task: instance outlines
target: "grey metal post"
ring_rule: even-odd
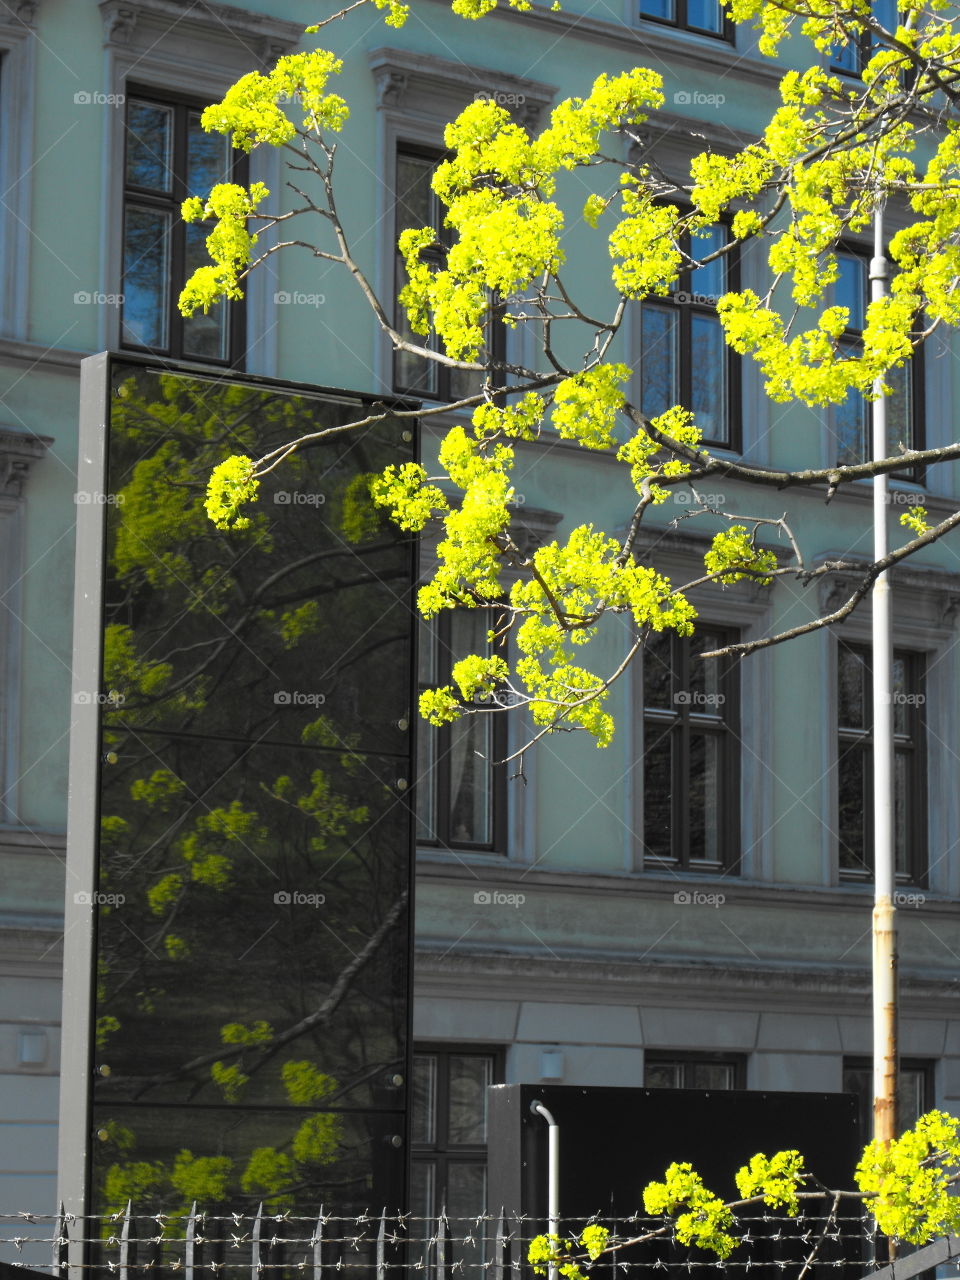
[[[895,897],[893,692],[892,683],[892,604],[889,577],[885,571],[875,581],[872,596],[873,780],[875,891],[873,915],[873,1036],[874,1138],[888,1143],[896,1136],[897,1036],[897,963]],[[873,477],[874,558],[881,561],[888,554],[887,521],[889,508],[887,475]],[[883,205],[879,205],[874,214],[874,255],[870,264],[871,301],[881,300],[887,293],[888,265],[884,252]],[[875,461],[888,456],[886,398],[881,377],[874,385],[872,454]]]

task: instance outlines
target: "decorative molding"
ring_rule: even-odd
[[[33,463],[43,458],[47,448],[55,442],[49,437],[28,434],[0,426],[0,497],[18,499],[22,496],[23,488],[30,468]]]
[[[960,574],[908,564],[900,564],[887,571],[896,596],[904,596],[898,614],[912,627],[946,631],[954,629],[960,607]],[[818,585],[822,612],[832,612],[846,601],[871,564],[866,558],[826,554],[822,554],[813,562],[816,567],[842,559],[855,567],[826,576]],[[857,614],[869,615],[869,596],[857,606]]]
[[[243,48],[247,62],[256,61],[265,66],[297,47],[304,34],[304,24],[291,22],[238,7],[201,0],[99,0],[104,30],[104,44],[125,49],[136,44],[148,50],[165,37],[179,37],[194,41],[198,35],[211,37],[221,44],[232,42]]]
[[[382,47],[368,53],[368,61],[375,80],[378,108],[418,116],[444,123],[478,97],[490,97],[509,111],[515,122],[534,132],[539,128],[545,111],[553,100],[556,90],[554,86],[492,69],[453,62],[432,56],[403,50]]]
[[[20,0],[22,2],[4,6],[4,12],[0,13],[0,30],[11,27],[15,29],[19,27],[32,29],[35,25],[39,8],[39,0]]]

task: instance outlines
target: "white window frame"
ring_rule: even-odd
[[[159,94],[178,93],[216,102],[235,81],[253,69],[269,69],[278,57],[297,48],[304,26],[231,6],[207,3],[185,7],[174,0],[101,0],[107,67],[107,91],[120,105],[104,109],[102,208],[113,211],[114,216],[103,219],[101,230],[101,271],[103,292],[116,295],[121,291],[123,248],[122,231],[125,99],[128,81]],[[246,371],[272,377],[277,373],[278,350],[272,298],[277,285],[268,264],[251,274],[246,286]],[[263,181],[273,193],[280,190],[280,155],[274,148],[262,147],[252,152],[250,181]],[[99,308],[98,345],[105,349],[120,349],[120,308]]]

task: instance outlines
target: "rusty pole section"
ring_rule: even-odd
[[[872,957],[873,1024],[874,1138],[887,1143],[897,1133],[897,954],[895,892],[896,857],[894,834],[894,729],[892,623],[891,587],[886,572],[878,576],[872,594],[873,784],[875,889]],[[873,479],[874,556],[877,561],[888,555],[887,521],[889,509],[887,477],[883,474]],[[871,301],[882,299],[887,292],[888,264],[884,253],[882,205],[878,205],[874,218],[874,255],[870,264]],[[886,401],[881,377],[874,386],[878,393],[873,403],[873,458],[881,459],[889,455],[886,419]]]

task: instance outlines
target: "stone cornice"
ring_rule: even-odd
[[[471,998],[585,1001],[602,1004],[638,1003],[674,1007],[683,995],[688,1005],[692,991],[699,1006],[756,1009],[760,995],[768,1005],[790,1004],[823,1013],[823,1000],[830,999],[830,1012],[839,1012],[845,1005],[853,1012],[868,1012],[871,986],[868,967],[832,968],[805,967],[794,961],[780,965],[733,964],[726,961],[676,962],[646,959],[634,962],[588,957],[546,958],[534,951],[512,953],[462,945],[455,951],[447,945],[417,944],[415,965],[418,996],[463,998],[473,982]],[[943,1002],[960,1000],[960,978],[946,979],[906,971],[900,978],[912,1012],[948,1016]]]
[[[66,849],[66,835],[61,832],[36,831],[28,828],[0,826],[0,854],[50,854],[61,859]]]
[[[40,343],[29,342],[0,336],[0,362],[9,361],[26,364],[32,368],[37,367],[65,369],[78,374],[81,360],[93,353],[71,349],[45,346]]]
[[[553,100],[556,90],[552,85],[488,68],[446,60],[430,55],[392,48],[382,47],[368,53],[368,61],[376,83],[378,108],[433,118],[445,123],[470,102],[481,96],[491,98],[509,111],[516,122],[532,130],[539,126],[543,113]]]
[[[99,6],[104,26],[104,40],[107,45],[123,47],[143,43],[150,47],[160,38],[175,31],[184,36],[204,35],[222,42],[231,39],[243,42],[251,59],[258,58],[262,64],[268,64],[297,47],[303,36],[305,23],[295,23],[230,5],[212,3],[208,0],[101,0]]]
[[[515,884],[535,885],[537,890],[574,894],[580,899],[591,897],[634,897],[644,902],[672,901],[679,887],[713,890],[722,884],[728,898],[744,905],[773,906],[788,911],[807,909],[830,913],[857,911],[869,913],[872,901],[869,887],[823,887],[749,881],[734,877],[694,877],[681,879],[643,872],[630,875],[606,875],[594,872],[547,870],[501,861],[493,870],[488,859],[482,862],[484,878],[507,890]],[[463,853],[448,857],[433,852],[419,855],[417,862],[417,882],[472,883],[477,879],[476,871]],[[921,913],[957,919],[957,901],[923,888],[924,902]]]
[[[49,437],[28,434],[0,425],[0,497],[15,498],[21,497],[29,469],[33,463],[43,458],[47,448],[54,440]]]

